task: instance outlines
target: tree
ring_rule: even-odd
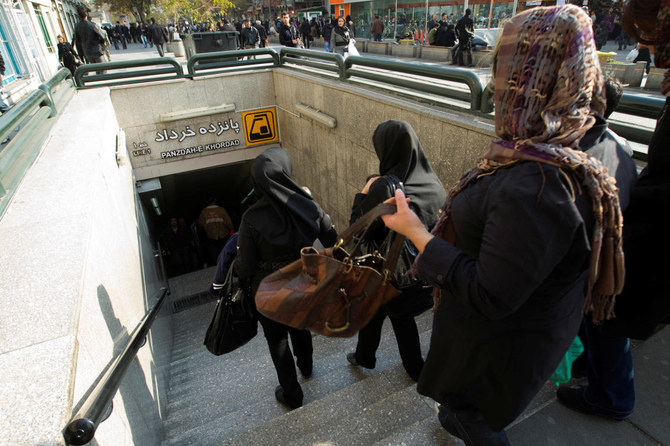
[[[216,16],[225,16],[228,11],[236,7],[234,3],[228,0],[156,0],[156,7],[170,17],[184,17],[196,22],[202,22],[211,21]]]
[[[152,0],[94,0],[94,2],[97,7],[101,7],[105,4],[109,6],[110,11],[116,16],[123,14],[131,14],[140,21],[146,22],[146,16],[150,11]]]

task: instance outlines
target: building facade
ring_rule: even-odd
[[[442,13],[446,13],[449,20],[456,22],[463,14],[466,8],[471,9],[476,28],[496,28],[502,26],[504,22],[518,12],[534,6],[553,6],[557,4],[565,4],[567,0],[516,0],[512,1],[504,0],[428,0],[424,1],[408,0],[329,0],[329,9],[332,16],[350,16],[355,24],[355,33],[358,38],[370,38],[369,28],[373,17],[377,15],[381,18],[385,26],[384,39],[390,39],[423,30],[427,31],[427,24],[432,18],[434,13],[440,21]],[[583,0],[577,0],[580,6]],[[576,3],[568,0],[569,3]]]
[[[5,73],[2,81],[4,94],[10,104],[16,102],[23,96],[33,90],[36,86],[50,78],[59,68],[57,44],[57,36],[62,35],[66,40],[71,41],[77,19],[76,8],[80,1],[74,0],[0,0],[0,48],[5,64]]]

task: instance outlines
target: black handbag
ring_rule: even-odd
[[[258,330],[256,313],[253,308],[248,287],[242,286],[238,278],[233,273],[235,261],[234,260],[229,269],[215,309],[214,315],[205,335],[204,344],[212,354],[217,355],[228,353],[242,346],[256,336]]]

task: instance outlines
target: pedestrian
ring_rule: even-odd
[[[602,76],[590,28],[591,20],[581,8],[573,5],[533,8],[516,15],[505,24],[494,63],[496,140],[449,194],[437,224],[431,234],[410,209],[401,190],[395,193],[398,213],[381,217],[388,227],[407,236],[420,252],[414,267],[417,277],[438,288],[430,348],[416,390],[440,403],[438,418],[444,428],[470,445],[509,445],[504,428],[518,417],[545,384],[577,334],[585,308],[597,323],[605,318],[622,286],[621,216],[615,180],[606,173],[619,169],[617,157],[605,157],[606,165],[579,149],[579,142],[605,108]],[[524,88],[519,88],[512,80],[524,77]],[[556,47],[558,38],[574,44]],[[536,62],[530,66],[525,63],[531,55]]]
[[[71,71],[73,76],[78,63],[79,56],[78,55],[69,42],[65,41],[60,33],[57,37],[59,43],[57,44],[59,62],[65,67]]]
[[[337,26],[335,26],[332,32],[330,42],[330,50],[331,52],[340,54],[346,57],[348,54],[348,47],[353,36],[346,24],[344,17],[340,16],[337,20]]]
[[[119,50],[118,42],[121,42],[123,49],[127,49],[125,26],[121,25],[119,21],[117,21],[114,30],[115,41],[114,44],[116,50]]]
[[[7,112],[10,108],[10,106],[4,102],[4,100],[2,97],[2,87],[3,89],[2,79],[4,75],[5,71],[5,63],[1,53],[0,54],[0,113],[4,113]]]
[[[411,126],[406,121],[386,121],[377,126],[372,138],[375,151],[379,160],[379,174],[371,176],[360,193],[356,194],[352,208],[350,220],[352,224],[377,205],[393,197],[391,182],[400,181],[407,195],[411,200],[410,206],[427,228],[432,228],[437,220],[438,213],[446,198],[444,187],[432,169],[424,153],[418,138]],[[409,280],[397,285],[402,293],[380,309],[359,333],[355,352],[347,354],[347,360],[354,365],[372,369],[376,364],[376,351],[380,343],[383,323],[387,316],[391,321],[403,366],[412,380],[417,381],[424,365],[418,331],[412,310],[418,306],[414,303],[423,302],[428,303],[422,310],[432,307],[432,289],[422,282]],[[368,254],[379,252],[388,232],[380,222],[367,232],[364,242]],[[402,258],[409,258],[404,272],[396,270],[396,276],[405,276],[415,256],[414,246],[403,246]]]
[[[80,19],[76,26],[73,39],[76,43],[72,46],[77,48],[78,55],[83,53],[88,63],[103,63],[104,46],[105,42],[105,37],[102,30],[89,20],[88,9],[82,4],[77,7],[77,13]],[[97,74],[103,74],[105,70],[96,71]]]
[[[240,279],[251,287],[251,296],[255,295],[261,280],[269,274],[300,258],[300,248],[312,245],[317,237],[324,246],[332,246],[338,237],[329,217],[321,208],[292,178],[292,169],[290,157],[284,149],[276,147],[265,151],[254,160],[251,170],[255,193],[260,199],[243,214],[239,230],[238,251],[235,271]],[[312,338],[309,331],[291,328],[258,314],[280,384],[275,389],[275,398],[292,410],[303,405],[303,391],[297,379],[296,366],[292,355],[297,357],[297,366],[304,378],[312,376],[313,358]],[[288,344],[290,335],[293,352]]]
[[[467,52],[467,67],[473,67],[473,60],[471,40],[474,36],[474,23],[471,17],[471,10],[467,8],[464,15],[457,23],[455,29],[458,39],[459,46],[457,50],[457,62],[459,66],[465,66],[463,53]]]
[[[291,23],[289,13],[282,13],[281,18],[282,23],[278,30],[279,36],[279,40],[281,45],[289,47],[293,47],[304,48],[304,45],[300,38],[300,34],[295,24]]]
[[[311,33],[311,27],[306,17],[305,17],[300,27],[301,34],[302,36],[302,40],[305,46],[305,48],[309,49],[310,47],[310,43],[312,38]]]
[[[151,24],[148,28],[148,32],[150,40],[156,47],[160,57],[164,57],[164,44],[167,39],[167,34],[164,28],[157,24],[154,18],[150,19]]]
[[[260,42],[260,38],[258,30],[251,24],[251,20],[247,19],[243,21],[242,28],[241,39],[243,43],[243,49],[253,49],[257,48]],[[255,59],[255,56],[248,56],[248,59]]]
[[[373,22],[372,22],[370,31],[373,36],[373,40],[379,42],[383,41],[382,40],[383,33],[384,27],[383,23],[381,20],[378,15],[375,15],[374,18]]]
[[[269,47],[269,43],[267,33],[267,31],[263,25],[262,25],[260,20],[256,20],[255,25],[254,25],[257,30],[259,34],[260,44],[259,43],[260,48],[262,48]]]
[[[324,41],[324,48],[326,52],[331,52],[330,43],[331,38],[333,29],[332,19],[330,17],[326,17],[322,32]]]

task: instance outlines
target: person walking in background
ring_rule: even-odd
[[[463,53],[467,52],[467,67],[473,67],[473,60],[471,40],[474,36],[474,23],[471,17],[471,11],[469,8],[465,10],[465,14],[456,24],[455,30],[458,37],[457,62],[459,66],[465,66]]]
[[[309,49],[310,47],[310,43],[312,38],[311,33],[311,27],[306,17],[305,17],[300,27],[303,43],[304,41],[305,48]]]
[[[495,129],[498,139],[449,193],[438,222],[431,234],[409,207],[401,190],[396,192],[397,213],[381,217],[388,227],[407,236],[420,252],[414,266],[417,277],[439,288],[430,347],[416,390],[440,403],[438,419],[447,431],[464,440],[466,445],[509,445],[504,428],[520,415],[550,377],[576,336],[585,310],[596,324],[609,316],[613,300],[623,287],[622,222],[615,180],[606,173],[619,169],[617,157],[605,157],[602,162],[580,150],[579,141],[605,110],[603,80],[591,29],[591,20],[581,8],[573,5],[531,8],[511,18],[504,27],[493,67],[495,83]],[[532,55],[536,62],[530,67],[524,62]],[[524,86],[518,86],[512,81],[524,77]],[[573,44],[556,47],[557,39]]]
[[[280,44],[284,46],[291,47],[296,47],[303,48],[304,46],[300,38],[300,34],[296,26],[290,21],[290,17],[288,13],[282,13],[281,19],[282,23],[278,30]]]
[[[144,48],[147,48],[148,38],[148,29],[147,25],[143,22],[141,22],[139,31],[140,33],[140,39],[142,43]]]
[[[88,19],[88,9],[84,6],[80,4],[77,8],[77,12],[80,19],[76,26],[73,39],[76,43],[75,46],[79,55],[84,55],[86,59],[87,63],[104,63],[103,59],[105,38],[103,31]],[[103,74],[104,70],[95,72],[98,74]]]
[[[331,52],[330,42],[331,40],[333,28],[332,20],[330,17],[326,17],[322,32],[324,41],[324,47],[326,52]]]
[[[385,121],[377,127],[372,137],[373,145],[379,161],[379,175],[371,176],[361,192],[355,196],[350,219],[352,224],[377,205],[394,196],[392,186],[399,180],[410,200],[410,206],[427,228],[432,228],[437,220],[438,213],[446,198],[444,187],[430,166],[416,134],[406,121]],[[432,306],[432,288],[421,281],[404,280],[404,276],[414,259],[416,251],[412,245],[405,245],[403,250],[401,263],[406,267],[401,273],[396,269],[398,284],[401,294],[381,307],[369,323],[359,333],[355,352],[347,354],[347,359],[351,364],[371,369],[376,365],[376,351],[380,343],[383,323],[388,315],[391,322],[404,368],[412,380],[417,381],[424,364],[422,356],[418,330],[414,317]],[[370,254],[380,250],[388,232],[380,221],[370,227],[364,240]],[[423,311],[413,312],[418,306]],[[421,307],[420,302],[427,304]]]
[[[5,71],[5,63],[1,53],[0,54],[0,112],[3,113],[7,112],[10,108],[10,106],[4,102],[4,100],[2,97],[3,83],[3,79]]]
[[[260,43],[259,47],[262,48],[269,47],[267,32],[264,26],[262,25],[260,20],[256,20],[254,27],[256,28],[259,34],[260,42]]]
[[[149,37],[151,42],[156,46],[158,53],[160,57],[164,57],[164,44],[167,39],[166,31],[161,26],[156,23],[154,18],[150,18],[151,24],[148,29]]]
[[[115,49],[119,50],[118,42],[120,41],[122,45],[123,49],[127,49],[126,34],[126,29],[125,25],[121,25],[118,20],[114,29],[115,43]]]
[[[271,273],[300,258],[300,248],[312,245],[317,237],[324,246],[332,246],[338,237],[329,217],[321,208],[292,178],[292,167],[290,157],[284,149],[276,147],[265,151],[254,160],[251,170],[255,193],[260,199],[243,214],[239,230],[238,251],[235,271],[240,279],[248,282],[251,288],[251,295],[254,296],[262,279]],[[311,333],[307,330],[298,330],[273,321],[259,313],[258,317],[262,326],[279,382],[275,390],[275,398],[292,410],[303,405],[303,391],[298,381],[293,355],[297,357],[297,365],[304,378],[311,377],[313,364]],[[294,351],[289,347],[289,335]]]
[[[58,35],[57,38],[59,43],[57,44],[59,62],[65,67],[70,70],[73,76],[77,66],[77,61],[79,57],[69,42],[64,41],[62,35]]]
[[[346,25],[345,20],[341,15],[337,20],[337,26],[333,30],[331,35],[330,44],[330,50],[331,52],[340,54],[344,56],[348,55],[348,47],[349,43],[353,36],[349,29]]]
[[[382,40],[383,33],[384,27],[383,23],[381,20],[378,15],[375,15],[373,21],[371,25],[370,31],[373,36],[373,40],[379,42],[383,41]]]

